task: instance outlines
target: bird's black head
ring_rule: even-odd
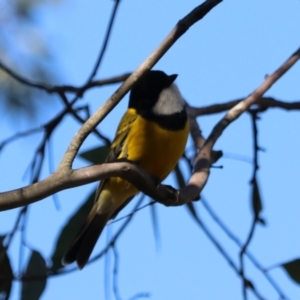
[[[177,74],[172,75],[168,75],[161,71],[153,70],[144,75],[142,78],[140,78],[131,91],[129,99],[129,108],[135,108],[139,112],[143,113],[148,111],[152,109],[156,103],[159,97],[159,95],[163,90],[167,88],[176,80]]]

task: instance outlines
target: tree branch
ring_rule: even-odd
[[[136,165],[128,162],[117,162],[115,163],[107,163],[100,165],[95,165],[68,172],[61,170],[52,174],[44,180],[22,188],[13,190],[8,192],[0,193],[0,211],[6,210],[30,204],[40,200],[62,190],[78,186],[111,177],[116,176],[120,177],[130,182],[140,190],[157,200],[162,201],[168,200],[167,202],[171,204],[176,202],[177,191],[168,188],[160,184],[143,170]]]
[[[130,75],[130,73],[126,73],[122,75],[119,75],[104,79],[101,79],[87,82],[87,83],[81,86],[77,87],[69,85],[51,85],[43,82],[35,81],[26,78],[18,74],[7,66],[2,62],[0,60],[0,68],[17,81],[27,86],[42,90],[50,94],[56,93],[59,94],[68,92],[71,93],[75,93],[82,97],[85,91],[91,88],[106,85],[118,83],[125,81]]]
[[[224,102],[226,103],[215,104],[203,107],[189,107],[189,112],[190,116],[195,117],[199,116],[206,115],[214,114],[226,111],[232,108],[244,99],[245,98],[243,98],[231,101]],[[278,100],[272,97],[261,97],[258,103],[256,103],[261,109],[265,110],[269,108],[279,108],[287,110],[300,110],[300,101],[288,102]]]
[[[101,63],[107,48],[108,42],[111,35],[112,29],[114,22],[116,19],[116,15],[119,5],[121,1],[119,0],[113,0],[115,1],[110,19],[108,24],[107,31],[105,35],[104,41],[100,52],[95,65],[88,79],[86,84],[90,83],[96,74],[99,67]]]

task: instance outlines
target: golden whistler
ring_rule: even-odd
[[[150,71],[139,80],[131,91],[128,108],[120,122],[108,156],[105,162],[113,162],[119,159],[127,160],[135,163],[151,175],[163,181],[173,169],[184,151],[189,131],[189,125],[184,101],[177,87],[174,83],[177,75],[168,75],[161,71]],[[111,177],[101,182],[96,193],[95,203],[85,222],[64,256],[62,262],[66,265],[76,261],[80,270],[85,266],[100,235],[108,220],[114,218],[118,213],[139,191],[128,182],[118,177]]]

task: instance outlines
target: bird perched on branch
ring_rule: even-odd
[[[168,75],[161,71],[150,71],[137,81],[130,93],[128,108],[120,122],[108,156],[105,162],[114,162],[121,159],[133,162],[150,174],[162,182],[173,169],[184,151],[189,131],[189,124],[184,101],[177,87],[174,83],[177,75]],[[70,246],[63,258],[62,263],[66,265],[76,261],[79,268],[83,268],[87,262],[98,239],[108,220],[115,217],[120,210],[139,192],[133,185],[119,177],[111,177],[101,182],[96,193],[95,203],[85,223]]]

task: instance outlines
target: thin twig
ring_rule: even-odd
[[[90,75],[87,80],[86,85],[89,84],[96,74],[99,67],[101,63],[107,48],[108,42],[111,35],[112,28],[114,23],[116,19],[116,15],[119,5],[121,1],[119,0],[114,0],[114,5],[108,26],[107,30],[102,47],[96,62],[94,67]]]
[[[255,228],[257,223],[254,217],[248,234],[247,240],[246,238],[245,244],[241,247],[239,256],[240,258],[240,273],[243,278],[245,278],[244,256],[244,255],[253,237]],[[244,300],[247,300],[247,288],[251,287],[248,285],[246,280],[243,280],[242,283],[242,288]]]
[[[85,84],[79,87],[68,85],[52,85],[28,79],[20,75],[11,69],[2,62],[0,60],[0,68],[7,73],[7,74],[20,83],[30,87],[45,91],[49,94],[53,94],[54,93],[58,94],[63,93],[74,93],[79,95],[82,97],[85,91],[91,88],[107,85],[113,84],[120,83],[126,80],[130,75],[130,73],[126,73],[122,75],[119,75],[104,79],[94,80],[89,81]]]
[[[39,127],[31,129],[21,132],[15,134],[4,140],[0,143],[0,151],[7,145],[12,142],[18,139],[26,136],[31,135],[35,133],[43,130],[43,128],[44,127],[40,126]]]
[[[22,272],[24,257],[24,253],[25,237],[27,225],[28,215],[28,206],[25,206],[24,209],[24,214],[22,220],[22,224],[20,229],[21,233],[20,237],[19,254],[19,274],[23,273]]]
[[[114,256],[114,260],[113,277],[113,289],[114,295],[116,300],[120,300],[122,299],[119,292],[118,281],[119,262],[119,255],[116,246],[115,242],[112,247],[112,249]]]
[[[259,213],[261,209],[260,203],[254,203],[259,201],[256,196],[253,192],[252,195],[252,200],[253,212],[254,214],[250,229],[244,245],[241,247],[239,256],[240,258],[240,271],[243,278],[245,275],[244,256],[251,241],[253,237],[256,226],[259,219]],[[251,183],[253,187],[253,191],[256,189],[257,181],[257,172],[259,168],[258,161],[258,151],[259,153],[258,139],[257,116],[257,111],[250,111],[252,124],[253,136],[253,174],[251,179]],[[243,281],[242,286],[244,300],[247,300],[247,288],[246,283],[247,282]]]
[[[111,253],[109,252],[108,251],[104,258],[104,292],[105,298],[106,300],[110,300],[110,295],[111,275],[110,277],[111,272],[110,267],[111,269]],[[109,242],[111,239],[112,232],[112,228],[111,227],[107,227],[106,234],[106,243],[110,243]]]
[[[15,224],[12,229],[10,233],[6,235],[5,242],[5,244],[3,246],[6,252],[7,251],[12,241],[13,237],[18,229],[19,229],[19,225],[23,217],[26,210],[26,207],[22,207],[24,208],[21,208],[16,219]]]
[[[189,117],[190,127],[190,133],[193,140],[194,146],[197,150],[201,149],[205,142],[205,140],[203,136],[202,137],[202,132],[200,128],[199,124],[196,119],[196,117],[193,112],[193,108],[192,108],[188,105],[187,101],[185,101],[187,106],[187,112]]]
[[[151,206],[155,204],[156,202],[152,200],[152,201],[140,207],[135,210],[134,209],[131,213],[114,220],[108,222],[107,225],[108,226],[118,222],[124,219],[126,219],[134,214],[138,211],[143,209],[149,206]]]
[[[47,144],[48,146],[47,150],[48,152],[48,166],[50,174],[54,172],[55,169],[54,164],[54,160],[53,153],[52,142],[50,138]],[[59,204],[59,199],[57,194],[53,194],[52,196],[55,207],[57,211],[61,209],[60,202]]]
[[[141,293],[137,293],[137,294],[129,298],[128,300],[136,300],[142,298],[150,298],[151,294],[150,296],[150,293],[142,292]]]

